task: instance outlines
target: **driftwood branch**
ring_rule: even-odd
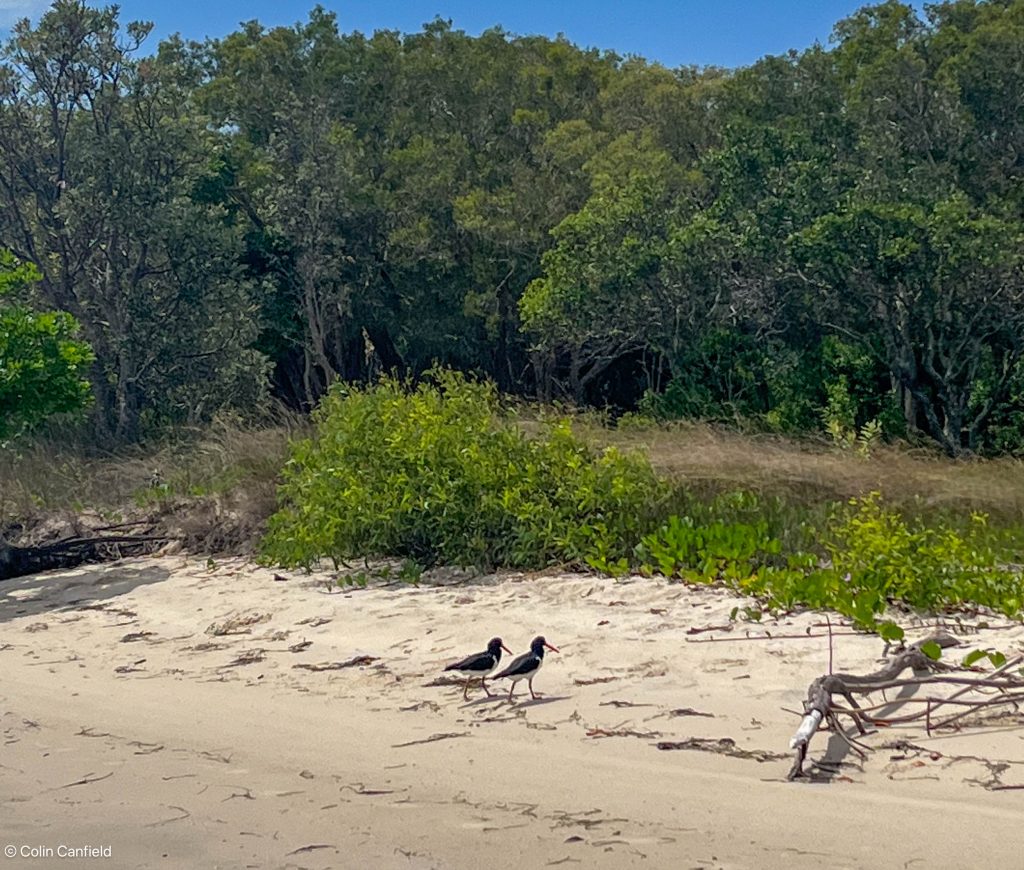
[[[0,581],[28,575],[58,568],[74,567],[85,562],[102,560],[103,547],[115,546],[135,552],[147,549],[153,544],[164,543],[169,540],[169,536],[120,534],[68,538],[44,545],[23,547],[15,546],[0,540]]]
[[[863,721],[867,718],[854,698],[854,694],[863,695],[877,690],[903,684],[896,679],[908,668],[916,672],[932,672],[945,667],[923,653],[920,647],[932,642],[944,648],[957,645],[958,641],[947,633],[941,632],[911,645],[897,655],[883,668],[871,674],[859,675],[840,673],[822,675],[811,683],[804,706],[804,716],[789,745],[795,752],[794,762],[787,777],[791,780],[805,775],[803,767],[810,743],[823,721],[827,722],[839,733],[843,733],[836,716],[840,712],[850,715],[861,734],[865,733]],[[849,708],[836,708],[833,704],[833,695],[842,696],[848,702]]]

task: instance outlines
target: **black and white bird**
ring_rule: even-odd
[[[508,678],[512,681],[509,694],[509,701],[511,701],[517,683],[523,679],[527,679],[531,694],[531,697],[535,699],[539,697],[533,690],[532,681],[543,665],[545,649],[558,653],[558,649],[547,642],[543,636],[538,636],[531,642],[530,651],[517,657],[503,670],[495,675],[494,679]]]
[[[501,638],[495,637],[490,640],[485,651],[473,654],[455,663],[449,665],[443,670],[460,672],[468,676],[464,691],[464,699],[468,699],[468,688],[475,677],[480,677],[481,685],[488,697],[492,696],[485,684],[486,679],[499,665],[503,650],[511,655],[511,651],[503,644]]]

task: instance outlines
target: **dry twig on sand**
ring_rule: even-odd
[[[379,660],[379,657],[368,655],[359,655],[342,662],[328,662],[315,664],[311,663],[299,663],[292,666],[295,669],[302,669],[316,672],[325,671],[338,670],[347,668],[367,665]]]

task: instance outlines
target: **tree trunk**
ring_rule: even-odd
[[[551,403],[553,395],[553,354],[547,350],[535,350],[530,353],[530,360],[533,368],[535,381],[535,391],[537,400],[542,403]]]
[[[0,581],[56,569],[74,567],[83,563],[110,560],[111,554],[104,555],[104,548],[116,547],[114,558],[121,558],[124,554],[121,548],[129,549],[136,554],[149,550],[152,544],[167,542],[167,537],[118,535],[104,537],[74,538],[34,547],[17,547],[0,540]]]
[[[510,392],[514,385],[514,377],[512,369],[511,354],[512,337],[517,333],[509,283],[514,273],[514,265],[496,287],[498,325],[497,344],[495,351],[494,374],[499,389],[504,392]]]
[[[904,421],[908,434],[917,430],[917,407],[912,392],[901,384],[897,384],[896,387],[902,409]]]
[[[581,406],[583,403],[583,396],[584,386],[581,376],[582,363],[580,359],[580,350],[575,348],[570,351],[569,380],[569,385],[573,401],[576,406]]]

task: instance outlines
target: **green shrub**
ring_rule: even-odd
[[[644,536],[634,555],[640,572],[702,583],[721,583],[738,592],[755,596],[769,608],[789,609],[798,606],[833,609],[851,618],[859,627],[881,630],[893,624],[880,621],[890,604],[897,603],[932,612],[969,603],[985,606],[1011,617],[1020,617],[1024,598],[1024,583],[1019,573],[1002,563],[1002,550],[982,514],[974,514],[964,532],[944,525],[926,525],[921,519],[911,522],[898,512],[884,507],[877,493],[848,502],[817,535],[825,542],[821,554],[798,549],[785,552],[781,541],[771,533],[767,515],[750,515],[766,507],[751,493],[736,493],[716,499],[718,519],[711,519],[708,510],[696,511],[697,516],[671,516],[656,532]]]
[[[691,517],[671,516],[655,533],[644,536],[636,553],[648,571],[652,561],[663,576],[699,580],[706,582],[720,580],[739,585],[768,558],[780,553],[781,545],[777,539],[769,537],[767,523],[763,521],[755,523],[729,523],[718,521],[705,525],[696,525]]]
[[[33,264],[19,262],[7,251],[0,249],[0,446],[55,415],[79,412],[91,403],[92,393],[87,374],[94,357],[90,346],[79,338],[80,325],[69,313],[62,311],[35,311],[27,304],[32,284],[42,277]]]
[[[991,608],[1012,617],[1019,616],[1024,599],[1024,584],[1019,573],[1002,564],[999,551],[983,514],[973,513],[969,527],[963,533],[948,527],[929,526],[920,521],[910,523],[896,511],[885,508],[877,492],[864,498],[851,500],[848,507],[831,526],[828,546],[834,571],[843,579],[850,600],[857,602],[858,612],[882,613],[889,601],[900,601],[910,606],[933,611],[970,602]]]
[[[667,493],[644,458],[610,449],[598,454],[575,438],[566,420],[542,424],[539,433],[530,437],[501,415],[495,388],[449,371],[436,371],[417,387],[388,378],[367,389],[337,385],[315,413],[315,435],[294,445],[279,492],[280,509],[271,519],[262,550],[267,561],[309,567],[322,558],[338,561],[367,556],[400,556],[428,565],[437,564],[538,568],[554,564],[594,564],[606,570],[623,565]]]

